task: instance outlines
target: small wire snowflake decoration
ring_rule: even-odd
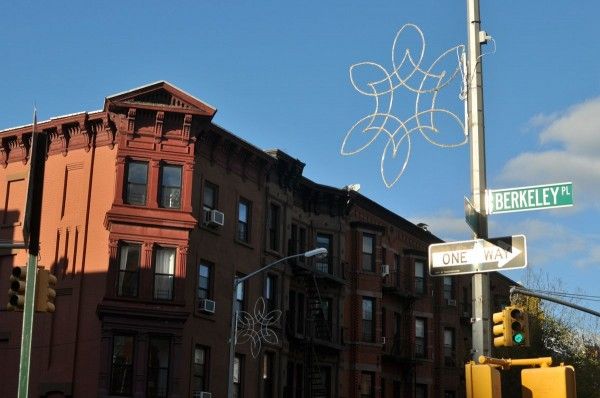
[[[253,358],[257,358],[260,352],[263,341],[270,344],[278,344],[279,340],[277,335],[270,326],[276,324],[281,316],[281,310],[272,310],[267,312],[266,304],[262,296],[254,304],[253,314],[243,311],[239,311],[237,315],[236,344],[243,344],[249,341],[251,345],[251,354]]]
[[[352,85],[361,94],[373,98],[375,103],[374,110],[357,121],[344,136],[340,153],[345,156],[355,155],[370,146],[381,135],[386,136],[388,140],[384,148],[380,161],[381,176],[386,187],[391,188],[403,174],[409,161],[411,150],[411,136],[417,132],[428,142],[438,147],[449,148],[463,145],[467,142],[466,111],[462,119],[450,110],[437,106],[439,92],[456,79],[461,76],[459,97],[466,108],[466,76],[465,45],[459,45],[446,50],[428,67],[424,66],[425,42],[424,35],[418,26],[406,23],[396,34],[392,48],[392,69],[389,73],[384,66],[370,61],[360,62],[351,66],[349,72]],[[401,89],[406,89],[410,95],[415,97],[414,108],[408,117],[402,118],[392,113],[394,94]],[[442,117],[459,128],[459,139],[454,142],[442,143],[439,136],[441,131],[438,127],[438,121]],[[406,153],[398,172],[385,172],[398,160],[401,146]],[[418,43],[416,51],[411,51],[410,38]],[[360,74],[374,76],[367,79],[361,79]],[[367,80],[361,86],[360,80]],[[455,54],[456,60],[451,59]]]

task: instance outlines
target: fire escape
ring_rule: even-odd
[[[383,351],[382,360],[403,370],[401,373],[404,376],[403,385],[405,389],[404,393],[407,394],[412,390],[416,373],[416,368],[418,361],[424,354],[424,347],[420,342],[415,339],[414,323],[413,314],[415,301],[418,297],[415,293],[415,279],[411,273],[396,266],[383,280],[383,291],[384,295],[392,295],[401,305],[402,311],[393,315],[392,319],[395,325],[394,327],[395,333],[387,338],[383,345]]]
[[[301,264],[297,262],[293,264],[294,275],[305,295],[306,307],[304,322],[304,334],[300,335],[293,333],[293,337],[298,343],[302,350],[306,377],[304,381],[304,398],[327,398],[331,396],[332,379],[327,379],[325,370],[327,369],[324,359],[327,355],[333,353],[337,355],[343,349],[338,331],[339,327],[335,328],[332,318],[332,302],[322,298],[322,288],[327,284],[340,287],[346,282],[339,277],[340,273],[330,268],[331,273],[322,272],[315,269],[314,264]]]

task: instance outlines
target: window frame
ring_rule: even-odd
[[[333,239],[333,234],[318,232],[315,238],[315,248],[327,248],[327,255],[324,257],[319,257],[315,258],[314,262],[314,266],[316,270],[327,274],[333,274],[332,263]],[[326,239],[328,242],[320,242],[320,238]]]
[[[247,280],[244,280],[236,285],[236,299],[234,304],[236,308],[236,312],[238,313],[241,311],[245,311],[246,307],[246,284]],[[243,274],[238,274],[237,273],[236,278],[240,278],[244,276]],[[241,299],[240,296],[240,290],[241,292]]]
[[[263,295],[265,300],[266,310],[271,311],[276,310],[278,306],[277,293],[278,295],[278,279],[277,275],[267,273],[264,280],[264,284]]]
[[[156,246],[153,252],[153,299],[163,301],[171,301],[175,298],[174,286],[177,264],[177,248],[170,246]],[[167,273],[157,272],[158,259],[158,255],[160,251],[171,251],[173,255],[172,273]],[[160,297],[157,293],[157,289],[159,285],[156,280],[161,278],[159,277],[170,277],[170,284],[169,297],[167,298]]]
[[[121,333],[117,333],[113,335],[112,346],[112,350],[110,371],[109,375],[110,379],[109,384],[109,391],[111,395],[120,396],[133,396],[133,374],[136,351],[135,348],[135,336],[132,334]],[[131,354],[130,362],[119,366],[124,366],[129,368],[129,376],[125,376],[129,381],[129,387],[128,391],[118,391],[113,388],[115,373],[115,342],[118,337],[126,338],[131,339],[131,349],[130,356]]]
[[[146,206],[148,201],[148,182],[149,162],[146,160],[129,159],[126,161],[125,174],[125,183],[123,195],[123,200],[125,204],[136,206]],[[130,182],[130,167],[135,164],[140,165],[144,165],[146,169],[145,177],[145,181],[143,184],[135,182]],[[131,185],[140,186],[144,185],[143,202],[130,201]]]
[[[281,235],[281,207],[278,203],[274,202],[270,202],[268,210],[268,233],[269,243],[268,248],[273,251],[279,252],[281,248],[280,240],[281,240],[280,233]]]
[[[183,166],[179,164],[171,163],[165,163],[160,165],[159,192],[159,196],[158,201],[159,207],[164,209],[179,210],[182,208],[183,174]],[[178,185],[165,185],[165,169],[177,169],[179,172],[179,181]],[[171,191],[178,194],[177,207],[170,204],[171,199],[169,198],[168,200],[165,198],[166,190]]]
[[[237,212],[236,238],[239,241],[246,243],[250,243],[251,237],[251,229],[252,203],[248,200],[244,198],[240,198],[238,201]],[[241,209],[242,206],[245,206],[246,210],[246,214],[245,220],[240,219],[242,214]],[[243,227],[243,226],[245,226],[245,231]]]
[[[215,184],[209,181],[205,180],[203,184],[202,193],[202,209],[203,213],[209,212],[209,211],[218,209],[219,187]],[[207,204],[206,199],[207,189],[209,189],[213,192],[211,197],[213,204]]]
[[[414,271],[415,289],[415,293],[421,295],[426,294],[426,284],[425,265],[424,261],[420,259],[416,259],[414,262]],[[422,275],[420,276],[417,275],[417,270],[420,269]]]
[[[212,286],[213,278],[214,263],[210,262],[206,260],[201,260],[197,268],[198,275],[197,284],[196,299],[200,300],[207,299],[213,300],[213,290]],[[207,269],[208,275],[205,277],[202,276],[202,268]],[[206,279],[206,287],[203,287],[201,282],[203,278]],[[201,297],[200,291],[205,292],[205,297]]]
[[[362,371],[361,374],[359,390],[360,398],[375,398],[375,372]],[[367,376],[370,382],[368,386],[369,392],[365,393],[363,389],[366,378]]]
[[[194,353],[192,363],[192,390],[193,394],[197,392],[206,391],[207,393],[210,389],[210,347],[203,345],[199,344],[195,344],[194,349]],[[203,353],[203,364],[196,362],[196,352],[200,349]],[[199,373],[198,368],[200,366],[202,367]],[[202,384],[199,388],[198,384]],[[200,383],[197,381],[200,380]]]
[[[415,317],[415,334],[414,332],[415,340],[415,357],[420,358],[427,358],[427,318],[419,317]],[[419,322],[422,322],[422,328],[423,334],[421,337],[419,334],[419,327],[417,326]],[[421,350],[418,348],[421,347]]]
[[[139,296],[139,289],[140,275],[142,255],[142,244],[135,242],[128,242],[124,241],[119,243],[118,273],[117,278],[117,289],[116,287],[118,297],[126,297],[135,298]],[[138,257],[137,266],[135,271],[130,271],[123,267],[123,250],[125,247],[129,248],[134,247],[138,247]],[[123,282],[125,279],[125,274],[135,274],[135,278],[131,278],[135,281],[135,294],[123,294]]]
[[[375,272],[376,256],[376,235],[369,233],[362,233],[361,244],[362,242],[361,249],[362,271],[371,272]],[[370,247],[365,247],[365,239],[370,239],[371,241]],[[370,249],[370,252],[365,252],[366,248]]]
[[[375,322],[376,302],[375,298],[371,297],[363,296],[362,299],[361,311],[362,327],[362,341],[367,342],[375,342]],[[365,307],[365,303],[370,303],[371,308],[370,309],[371,319],[368,319],[364,316],[368,314]]]
[[[243,395],[244,379],[244,355],[235,353],[234,357],[233,372],[232,371],[233,397],[236,398],[242,398],[244,394]],[[237,361],[237,367],[235,366]]]
[[[454,295],[454,280],[452,277],[448,276],[444,276],[442,281],[443,287],[443,296],[445,300],[452,300],[455,298]],[[449,281],[449,283],[446,282]]]
[[[161,398],[165,398],[169,396],[169,382],[171,359],[171,338],[167,336],[157,335],[151,336],[148,340],[148,353],[147,364],[146,387],[146,396],[149,397]],[[166,368],[160,363],[158,367],[154,366],[151,366],[152,356],[152,341],[159,341],[166,342],[168,351],[166,356],[167,360],[167,364]],[[158,370],[162,377],[162,371],[166,369],[166,384],[165,388],[164,395],[160,395],[160,391],[155,395],[151,395],[149,386],[151,381],[151,376],[154,370]],[[160,380],[160,377],[156,378]]]
[[[456,349],[456,333],[454,328],[446,327],[443,330],[443,350],[444,362],[445,366],[455,366],[456,362],[455,363]],[[449,337],[449,345],[448,342],[448,335]]]

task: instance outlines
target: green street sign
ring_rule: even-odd
[[[534,210],[553,208],[573,206],[573,186],[570,181],[565,183],[560,183],[494,190],[486,190],[487,210],[487,214],[494,214]]]

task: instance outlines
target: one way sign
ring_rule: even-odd
[[[429,273],[433,276],[455,274],[466,274],[484,272],[499,271],[507,269],[524,268],[527,264],[526,239],[524,235],[516,235],[507,237],[483,239],[435,244],[429,245]]]

